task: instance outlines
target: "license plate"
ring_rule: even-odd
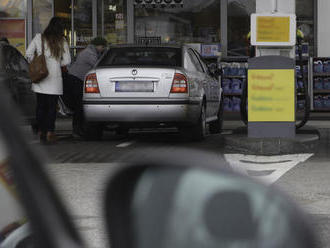
[[[115,85],[115,91],[118,92],[154,92],[154,83],[149,81],[150,82],[139,81],[135,81],[137,82],[116,82]]]

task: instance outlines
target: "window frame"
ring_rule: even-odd
[[[204,67],[203,66],[199,60],[199,59],[192,48],[189,48],[188,50],[188,54],[190,57],[192,61],[195,66],[197,71],[201,73],[205,73]],[[199,70],[198,68],[199,67],[203,70]],[[198,61],[195,61],[196,60]]]

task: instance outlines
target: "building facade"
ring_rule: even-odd
[[[243,56],[248,54],[248,42],[247,35],[250,29],[250,15],[256,12],[256,0],[0,0],[0,36],[5,36],[24,53],[25,49],[35,34],[43,31],[52,16],[62,17],[65,21],[66,27],[65,33],[70,43],[72,51],[83,48],[94,36],[103,36],[112,44],[132,43],[143,37],[156,37],[163,43],[191,43],[220,44],[223,55],[234,56]],[[311,56],[330,56],[330,49],[327,45],[330,38],[327,22],[329,18],[327,13],[330,8],[330,2],[326,0],[296,0],[296,11],[298,27],[305,33],[305,40],[309,45],[309,52]]]

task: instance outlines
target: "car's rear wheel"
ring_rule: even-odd
[[[213,134],[221,133],[223,124],[223,97],[221,97],[221,100],[217,116],[217,120],[210,123],[209,126],[210,133]]]
[[[188,137],[194,141],[200,141],[206,138],[206,108],[204,103],[201,108],[201,112],[197,124],[194,125],[189,127],[185,127],[180,129],[183,136],[188,138]]]
[[[103,124],[99,123],[89,122],[84,122],[82,126],[83,131],[82,132],[82,136],[85,140],[90,141],[94,141],[101,140],[103,135],[103,131],[104,129]]]

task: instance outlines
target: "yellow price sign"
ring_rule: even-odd
[[[277,70],[249,70],[248,75],[248,122],[295,122],[295,78],[293,69],[279,69]]]
[[[258,16],[256,22],[256,41],[259,42],[290,42],[290,17],[280,17],[262,16]]]

